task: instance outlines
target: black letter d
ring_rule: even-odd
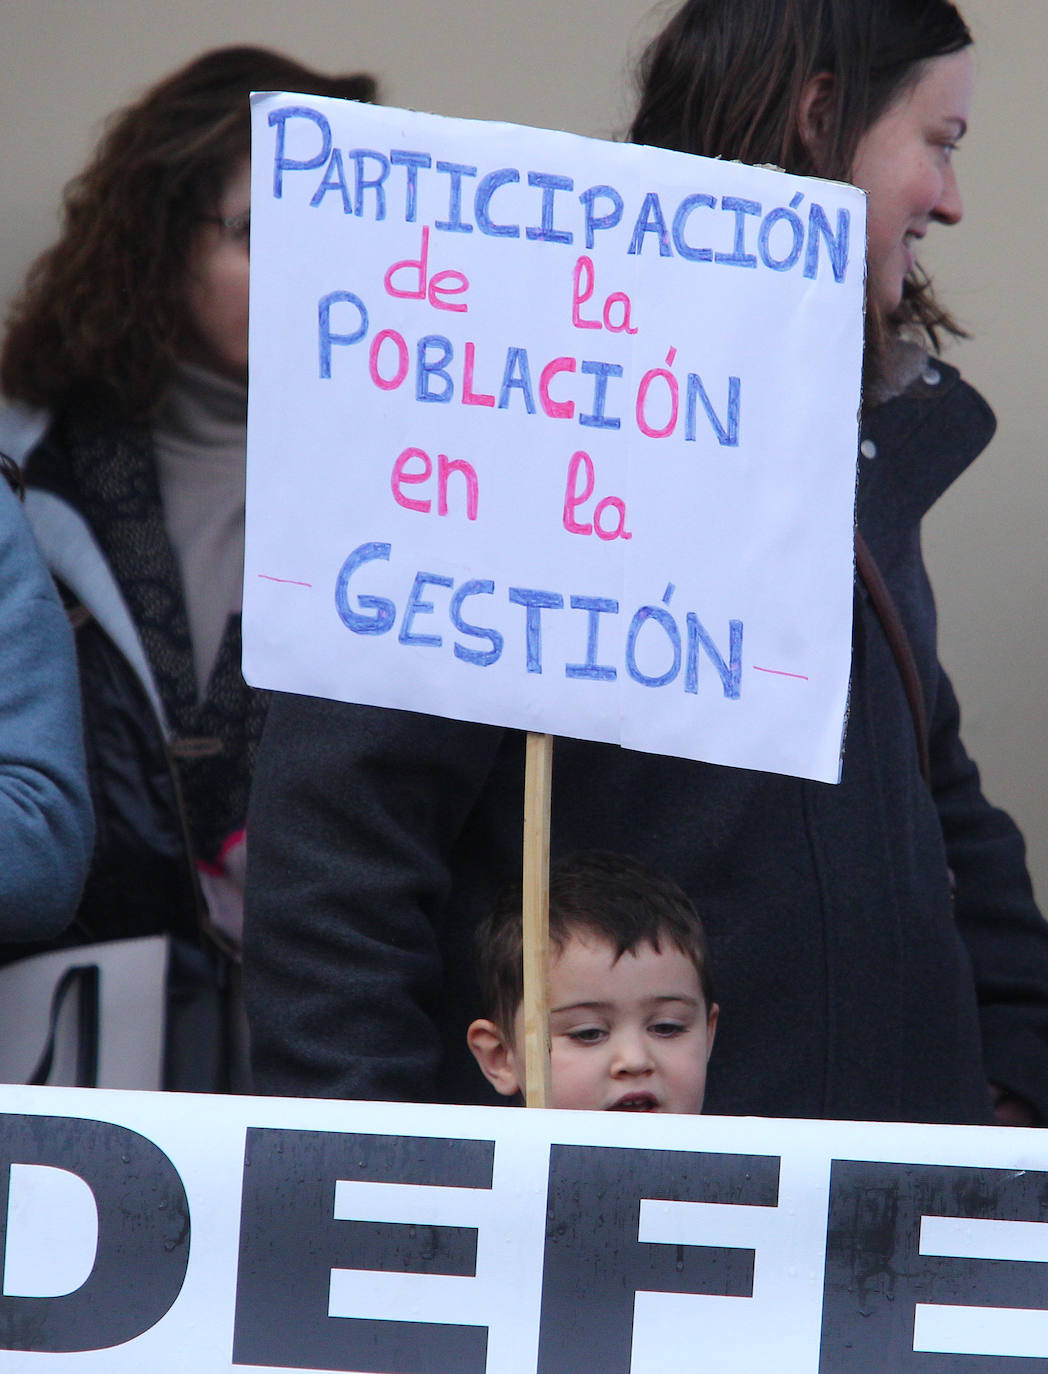
[[[182,1288],[189,1257],[189,1207],[182,1182],[171,1161],[155,1144],[125,1127],[105,1122],[59,1117],[0,1114],[0,1266],[6,1253],[7,1217],[11,1164],[41,1165],[68,1170],[86,1182],[94,1195],[98,1216],[98,1239],[94,1265],[83,1285],[72,1293],[56,1297],[0,1296],[0,1349],[59,1353],[109,1348],[133,1339],[154,1325],[170,1308]]]

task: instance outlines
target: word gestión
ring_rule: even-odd
[[[619,667],[601,654],[601,626],[605,618],[615,624],[622,643],[621,624],[626,624],[622,656],[628,678],[647,688],[666,687],[682,678],[684,693],[698,694],[701,661],[714,669],[725,698],[739,699],[742,688],[743,622],[735,619],[729,621],[727,655],[723,654],[694,610],[680,617],[670,609],[676,587],[669,583],[658,601],[624,613],[616,597],[575,594],[534,587],[512,586],[497,588],[493,578],[470,578],[457,585],[450,575],[418,570],[399,609],[394,599],[365,590],[368,566],[390,561],[391,543],[376,541],[361,544],[347,556],[337,575],[334,595],[336,611],[346,628],[360,636],[383,636],[396,630],[397,642],[406,647],[443,649],[445,635],[437,630],[441,617],[456,635],[450,647],[455,659],[479,667],[492,667],[507,650],[508,618],[500,608],[489,614],[498,624],[481,626],[469,618],[478,614],[469,603],[498,608],[517,606],[517,652],[527,672],[539,675],[548,670],[543,651],[544,618],[549,615],[578,612],[580,659],[554,668],[568,679],[615,682]],[[433,588],[441,598],[440,610],[431,598]]]

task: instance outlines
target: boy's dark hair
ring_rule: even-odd
[[[549,928],[551,945],[559,953],[573,936],[591,934],[612,944],[618,958],[646,943],[659,951],[665,939],[694,963],[707,1009],[715,1002],[707,943],[701,920],[689,898],[675,882],[627,856],[601,851],[587,851],[570,855],[551,866],[549,886]],[[501,892],[490,915],[478,926],[475,938],[479,978],[485,1012],[505,1034],[511,1034],[514,1018],[523,996],[522,919],[522,891],[519,882]]]

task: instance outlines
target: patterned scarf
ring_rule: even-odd
[[[204,699],[198,699],[187,616],[178,563],[163,522],[160,492],[148,425],[117,424],[84,414],[57,420],[46,444],[30,462],[29,481],[69,500],[88,523],[108,561],[134,621],[158,687],[172,733],[171,744],[196,857],[213,863],[226,839],[244,825],[252,769],[269,696],[247,686],[240,671],[241,629],[239,614],[230,617]]]

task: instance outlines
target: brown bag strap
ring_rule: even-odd
[[[930,787],[931,781],[927,717],[918,671],[908,636],[894,601],[877,564],[860,532],[855,530],[855,556],[857,572],[865,586],[889,643],[901,677],[913,720],[920,770],[925,781]]]

